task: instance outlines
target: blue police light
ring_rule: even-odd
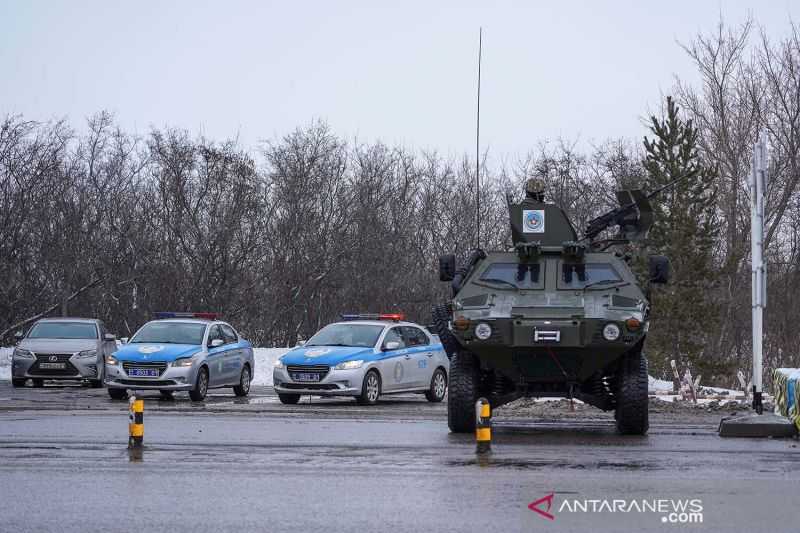
[[[344,314],[340,315],[343,321],[362,320],[401,321],[405,319],[404,313],[393,313],[371,314],[365,314]]]

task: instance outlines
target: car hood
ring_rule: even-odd
[[[202,350],[201,345],[179,344],[137,343],[123,345],[120,349],[114,352],[114,356],[118,361],[157,362],[170,362],[182,357],[188,357]]]
[[[24,339],[19,342],[19,347],[36,353],[73,353],[88,350],[96,350],[98,347],[98,339]]]
[[[282,362],[289,365],[306,364],[317,364],[334,366],[344,361],[364,358],[374,353],[373,348],[353,347],[346,347],[306,346],[292,349],[281,357]]]

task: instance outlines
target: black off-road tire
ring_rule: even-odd
[[[234,394],[238,397],[243,397],[249,395],[250,386],[252,379],[252,377],[249,365],[245,364],[240,375],[239,384],[233,387]]]
[[[448,327],[451,314],[449,306],[445,304],[433,306],[431,314],[433,325],[435,330],[434,332],[439,338],[443,346],[448,357],[452,358],[455,353],[459,350],[460,346]]]
[[[278,393],[279,400],[282,404],[293,405],[298,403],[300,399],[301,394],[288,394]]]
[[[634,351],[625,355],[621,362],[618,375],[617,404],[615,414],[618,433],[625,435],[645,435],[649,429],[648,364],[646,357],[641,351]]]
[[[109,387],[107,390],[109,395],[111,399],[116,400],[123,400],[127,399],[128,395],[126,389],[114,388]]]
[[[448,426],[452,433],[467,433],[475,430],[475,403],[479,396],[480,376],[478,362],[476,358],[472,353],[465,350],[460,350],[451,359],[448,390]]]
[[[196,402],[204,400],[208,392],[209,376],[208,368],[201,367],[198,372],[194,388],[188,392],[191,400]],[[206,383],[202,383],[204,379]]]
[[[444,399],[447,389],[447,376],[445,372],[442,368],[437,368],[432,377],[428,391],[425,392],[425,396],[428,401],[434,403],[439,403]]]
[[[15,388],[24,387],[27,380],[24,378],[12,378],[12,386]]]

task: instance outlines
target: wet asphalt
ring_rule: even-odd
[[[374,407],[357,406],[353,400],[305,399],[297,406],[283,406],[269,387],[256,387],[246,399],[235,398],[229,390],[213,391],[205,403],[192,403],[184,393],[170,402],[145,392],[145,447],[140,457],[127,452],[128,403],[111,401],[105,391],[76,386],[13,389],[7,381],[0,384],[0,531],[136,531],[203,532],[240,531],[438,531],[723,531],[798,531],[800,520],[800,448],[797,440],[720,439],[708,418],[682,420],[653,418],[647,437],[622,437],[615,433],[612,420],[580,417],[530,420],[496,411],[492,456],[477,458],[472,435],[454,435],[447,431],[445,404],[430,404],[420,395],[389,396]],[[601,506],[602,501],[663,500],[665,505],[689,499],[701,500],[703,524],[672,524],[668,512],[627,511]],[[528,508],[530,503],[552,494],[551,519]],[[597,512],[572,512],[567,504],[578,500]],[[546,499],[536,507],[548,512]]]

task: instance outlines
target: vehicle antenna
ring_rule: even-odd
[[[479,27],[479,34],[478,67],[477,97],[476,144],[476,231],[475,238],[476,248],[480,248],[480,227],[481,223],[480,210],[480,100],[481,78],[482,41],[482,27]]]

